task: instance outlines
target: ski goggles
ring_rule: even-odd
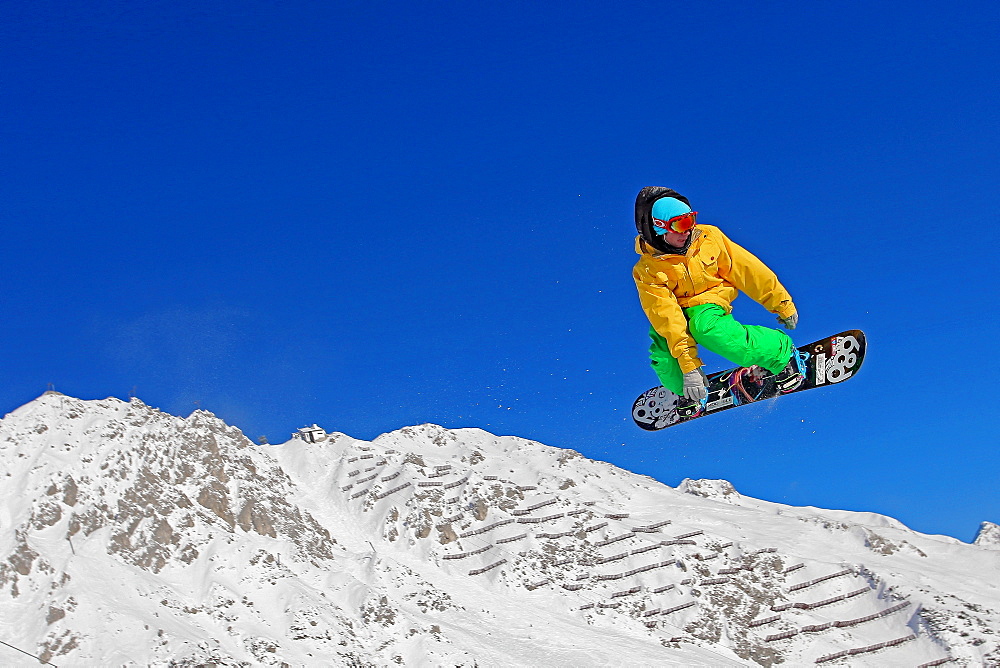
[[[677,233],[683,233],[689,231],[695,226],[697,213],[696,211],[692,211],[671,218],[667,220],[662,220],[654,218],[652,220],[654,230],[659,236],[669,231]]]

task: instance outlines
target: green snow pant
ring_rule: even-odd
[[[706,304],[683,309],[688,325],[689,332],[697,344],[741,366],[757,365],[773,373],[781,372],[791,358],[794,345],[790,337],[782,331],[762,326],[744,325],[738,322],[720,306],[713,304]],[[679,364],[670,351],[666,340],[651,327],[649,333],[653,342],[650,348],[651,364],[663,386],[675,394],[683,395],[683,376]]]

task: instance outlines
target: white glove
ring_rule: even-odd
[[[793,312],[789,317],[785,318],[778,316],[777,321],[787,329],[790,330],[795,330],[798,320],[797,312]]]
[[[683,375],[683,393],[684,397],[690,400],[699,402],[705,399],[707,395],[707,379],[700,367]]]

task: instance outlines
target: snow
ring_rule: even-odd
[[[994,523],[986,521],[982,523],[980,529],[974,542],[975,545],[992,549],[1000,549],[1000,526]]]
[[[725,480],[686,480],[676,489],[575,452],[475,429],[448,430],[431,424],[404,428],[368,442],[335,431],[316,444],[297,439],[279,445],[255,445],[237,429],[201,410],[181,419],[132,400],[83,401],[50,392],[0,420],[0,641],[59,665],[198,663],[220,662],[250,665],[734,665],[809,664],[851,649],[851,666],[917,665],[947,658],[972,666],[1000,662],[1000,529],[986,521],[975,544],[920,534],[883,515],[782,505],[742,496]],[[0,664],[34,665],[38,662],[0,644]]]

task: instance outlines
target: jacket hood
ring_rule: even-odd
[[[663,239],[654,232],[652,224],[652,208],[655,201],[664,197],[672,197],[681,201],[690,207],[690,202],[686,197],[669,188],[657,186],[646,186],[640,191],[636,199],[635,208],[635,220],[637,232],[643,241],[656,250],[663,252],[670,252]]]
[[[679,255],[686,256],[688,251],[692,245],[703,233],[700,229],[694,228],[684,248],[675,248],[660,244],[668,250],[664,250],[654,247],[648,243],[640,236],[635,237],[635,252],[639,255],[647,255],[655,258],[667,255]]]

